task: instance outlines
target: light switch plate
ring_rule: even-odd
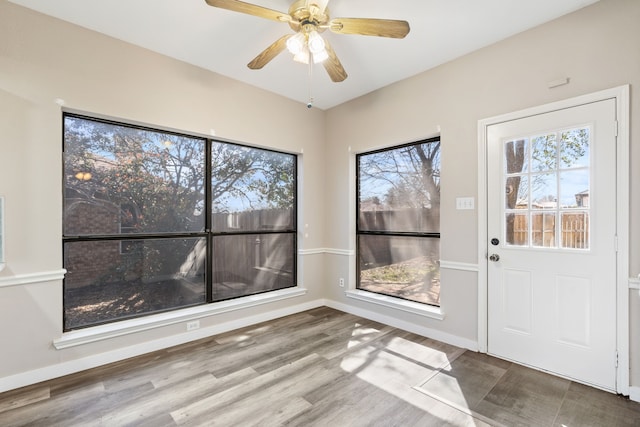
[[[473,197],[460,197],[456,198],[456,209],[461,210],[473,210],[475,207],[475,201]]]

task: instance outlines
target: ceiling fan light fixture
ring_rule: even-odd
[[[308,65],[309,63],[310,52],[307,46],[304,46],[302,50],[296,54],[294,56],[294,61]]]
[[[314,54],[319,53],[325,50],[325,43],[323,39],[316,30],[314,30],[309,32],[308,37],[308,45],[310,52]]]
[[[306,39],[303,33],[298,33],[289,38],[286,43],[287,48],[292,55],[297,55],[305,49],[306,45]]]
[[[315,64],[320,63],[328,59],[329,55],[325,48],[323,50],[319,52],[313,53],[313,59]]]

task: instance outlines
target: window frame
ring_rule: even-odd
[[[386,305],[395,300],[402,303],[402,305],[409,305],[415,307],[409,311],[419,312],[423,311],[418,307],[422,306],[429,311],[435,310],[439,312],[441,305],[432,304],[388,293],[378,292],[361,288],[361,275],[362,271],[361,262],[361,236],[368,236],[409,237],[414,238],[441,239],[441,231],[435,232],[413,231],[415,232],[402,231],[363,230],[360,221],[361,204],[360,197],[361,184],[360,165],[360,160],[363,156],[392,151],[408,147],[429,143],[441,143],[441,136],[436,136],[412,142],[406,143],[373,150],[356,153],[355,158],[355,231],[355,292],[351,292],[350,296],[360,299],[368,300]],[[374,298],[370,299],[365,294],[369,294]]]
[[[130,122],[125,120],[108,118],[75,111],[62,110],[62,189],[63,193],[62,238],[63,267],[65,263],[65,247],[66,243],[88,242],[120,241],[120,254],[125,255],[122,250],[122,243],[142,242],[146,239],[152,240],[190,238],[203,238],[206,243],[206,252],[204,264],[204,302],[119,317],[85,325],[68,327],[66,318],[65,291],[65,278],[63,282],[63,332],[67,333],[95,327],[104,327],[133,319],[142,318],[158,314],[182,311],[188,312],[194,308],[219,305],[234,300],[268,293],[298,288],[297,241],[299,195],[298,190],[298,154],[283,151],[233,142],[181,131],[169,130],[162,127]],[[77,234],[67,233],[65,226],[65,214],[67,207],[65,166],[66,124],[67,116],[87,121],[188,138],[202,140],[204,153],[204,205],[200,214],[205,216],[202,231],[180,231],[132,233],[121,233],[121,223],[118,224],[118,233],[102,234]],[[214,143],[227,144],[289,156],[292,160],[292,217],[290,227],[276,230],[244,231],[212,231],[212,147]],[[291,285],[222,299],[213,300],[213,269],[214,263],[213,238],[219,236],[250,235],[248,234],[265,235],[287,234],[292,236],[293,244],[291,250],[292,279]]]

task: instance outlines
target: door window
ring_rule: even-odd
[[[503,147],[504,177],[504,226],[505,242],[507,246],[539,248],[589,249],[589,223],[591,190],[590,181],[590,140],[591,130],[588,125],[559,131],[522,137],[504,142]]]

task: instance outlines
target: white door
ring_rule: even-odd
[[[492,125],[487,128],[488,278],[488,353],[612,391],[616,388],[616,102],[611,99]]]

